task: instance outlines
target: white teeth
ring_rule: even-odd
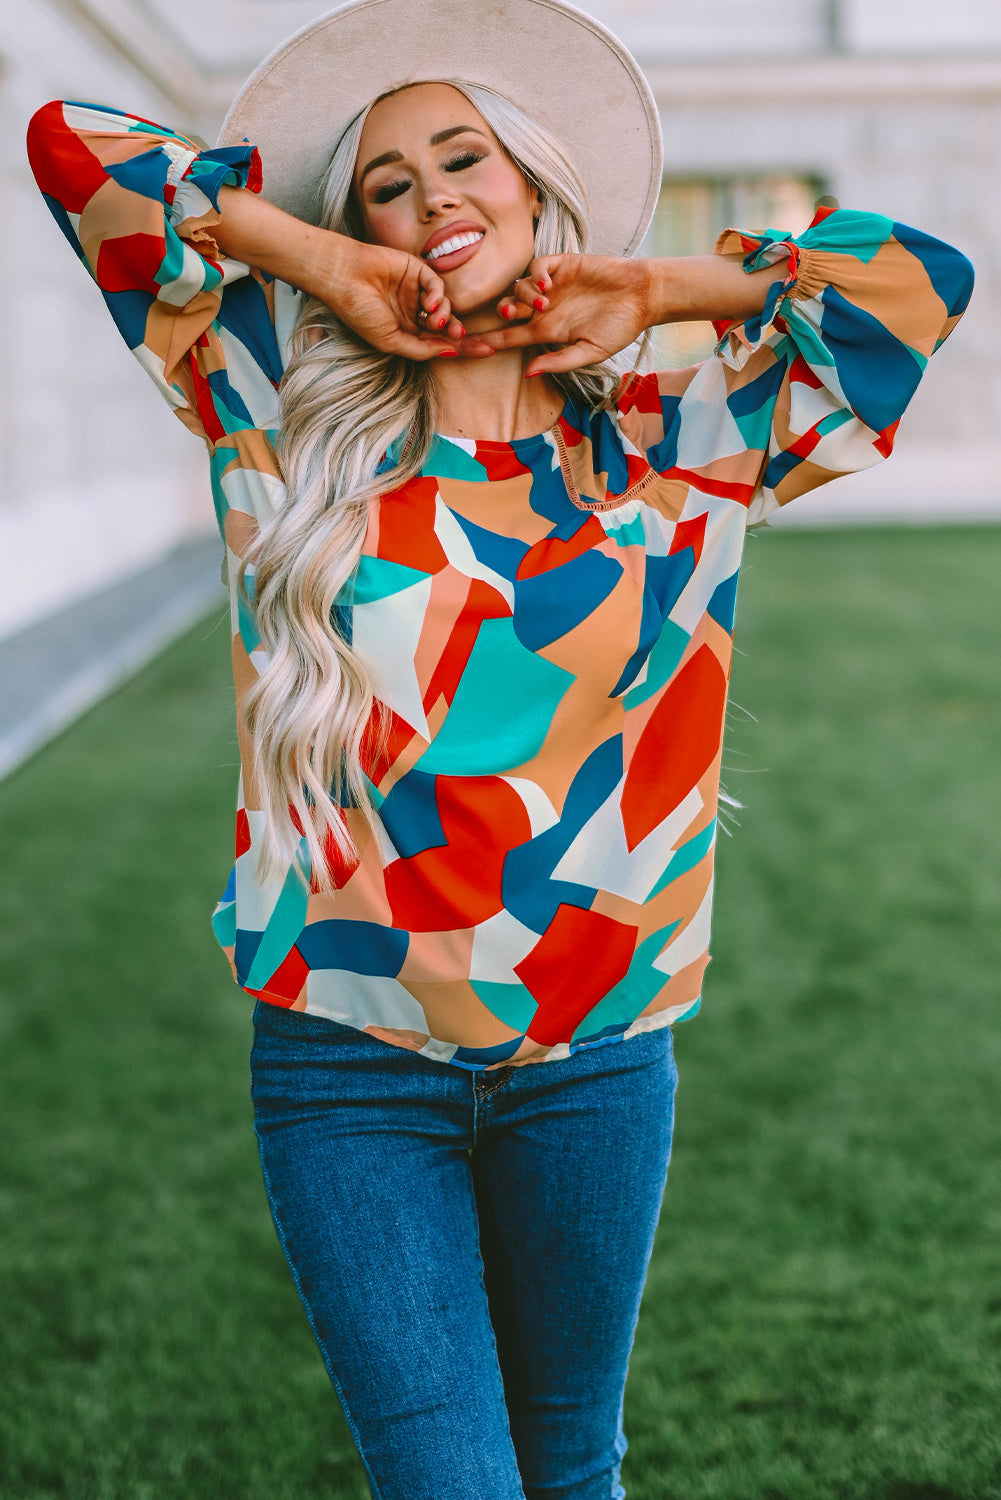
[[[425,254],[425,259],[430,262],[477,242],[484,237],[484,231],[462,233],[446,240]]]

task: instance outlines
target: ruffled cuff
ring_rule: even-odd
[[[713,321],[718,340],[716,355],[736,369],[775,332],[782,302],[788,297],[799,301],[819,295],[826,283],[820,267],[816,265],[814,253],[791,234],[771,230],[755,233],[728,227],[720,235],[714,248],[716,254],[743,254],[743,270],[749,274],[773,265],[783,269],[770,287],[761,313],[741,322],[731,320]],[[813,228],[835,210],[825,206],[818,210],[809,228]]]
[[[258,150],[248,142],[234,147],[215,147],[196,151],[184,149],[179,142],[164,144],[170,160],[164,192],[168,221],[180,237],[191,242],[201,252],[217,260],[220,256],[219,247],[209,230],[220,221],[219,192],[225,186],[244,188],[259,194],[262,184],[262,167]]]

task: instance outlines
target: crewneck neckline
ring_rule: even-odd
[[[436,441],[451,443],[467,452],[475,450],[487,453],[524,452],[552,446],[555,433],[562,423],[572,422],[573,416],[572,402],[569,396],[553,423],[545,430],[525,437],[508,440],[482,439],[478,437],[460,437],[446,434],[436,431],[434,435]]]

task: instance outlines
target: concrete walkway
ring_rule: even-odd
[[[213,609],[222,615],[228,610],[227,596],[219,578],[223,546],[217,537],[189,542],[152,566],[0,640],[0,778],[8,774],[94,704],[134,674],[177,637]]]

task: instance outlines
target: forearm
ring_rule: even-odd
[[[715,255],[647,258],[636,263],[646,280],[647,326],[697,320],[742,321],[762,311],[769,286],[783,277],[783,268],[773,265],[751,273],[743,271],[741,255]]]
[[[212,227],[211,233],[223,254],[262,271],[309,294],[326,300],[346,272],[355,242],[347,237],[314,226],[292,216],[253,192],[224,186],[219,193],[220,222]]]

